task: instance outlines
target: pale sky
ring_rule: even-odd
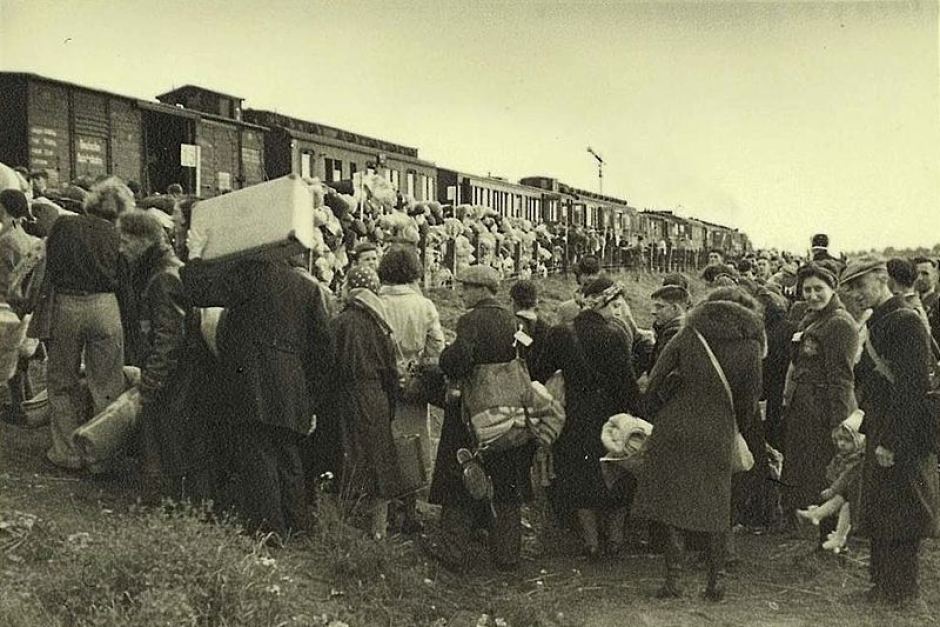
[[[812,232],[829,232],[835,250],[940,243],[940,79],[937,2],[868,3],[713,3],[543,2],[257,1],[0,0],[0,66],[147,99],[187,82],[245,97],[247,107],[269,109],[417,147],[421,156],[444,167],[517,179],[532,174],[548,174],[577,187],[597,190],[596,162],[585,150],[589,144],[607,160],[603,190],[641,208],[666,209],[743,228],[758,245],[805,250]]]

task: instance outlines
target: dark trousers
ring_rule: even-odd
[[[300,443],[302,436],[288,429],[252,421],[235,424],[232,435],[236,453],[239,510],[250,531],[257,531],[275,533],[283,540],[291,533],[304,532],[309,529],[310,516],[308,511],[303,468],[300,455]]]
[[[918,579],[918,556],[920,545],[920,539],[871,538],[870,576],[872,584],[881,590],[888,600],[899,601],[917,596],[919,592]]]
[[[493,504],[497,516],[490,520],[490,549],[493,560],[497,567],[513,567],[520,561],[522,537],[521,516],[521,507],[520,503],[504,502],[497,502]],[[474,506],[444,505],[441,511],[440,526],[450,553],[454,555],[455,561],[466,561],[466,548],[470,545],[472,530],[478,517]]]

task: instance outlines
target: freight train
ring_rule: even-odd
[[[711,248],[738,255],[752,249],[747,235],[733,228],[657,210],[638,210],[625,200],[573,187],[548,176],[531,176],[514,183],[499,177],[475,175],[442,167],[418,157],[418,149],[270,111],[243,108],[243,98],[189,84],[147,100],[121,95],[28,73],[0,72],[0,162],[47,172],[51,187],[74,180],[112,174],[137,182],[145,193],[162,193],[174,182],[193,196],[208,197],[292,173],[319,178],[329,185],[354,179],[358,173],[381,173],[403,194],[420,202],[483,205],[504,215],[598,234],[622,245],[672,251],[687,257],[698,257]]]

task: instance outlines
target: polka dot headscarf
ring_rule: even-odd
[[[377,294],[380,286],[380,280],[375,270],[370,267],[355,267],[350,270],[347,279],[347,287],[350,289],[362,288],[367,289]]]

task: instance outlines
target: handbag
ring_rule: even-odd
[[[733,473],[746,472],[752,469],[754,465],[754,458],[737,426],[736,418],[733,417],[734,437],[731,464]],[[692,327],[705,350],[722,383],[733,412],[735,407],[734,400],[730,385],[720,364],[707,341],[700,332]]]
[[[423,363],[418,360],[406,360],[399,344],[393,339],[398,359],[398,372],[397,399],[405,403],[419,405],[430,403],[442,408],[444,404],[444,389],[446,385],[444,381],[442,372],[437,364]]]

